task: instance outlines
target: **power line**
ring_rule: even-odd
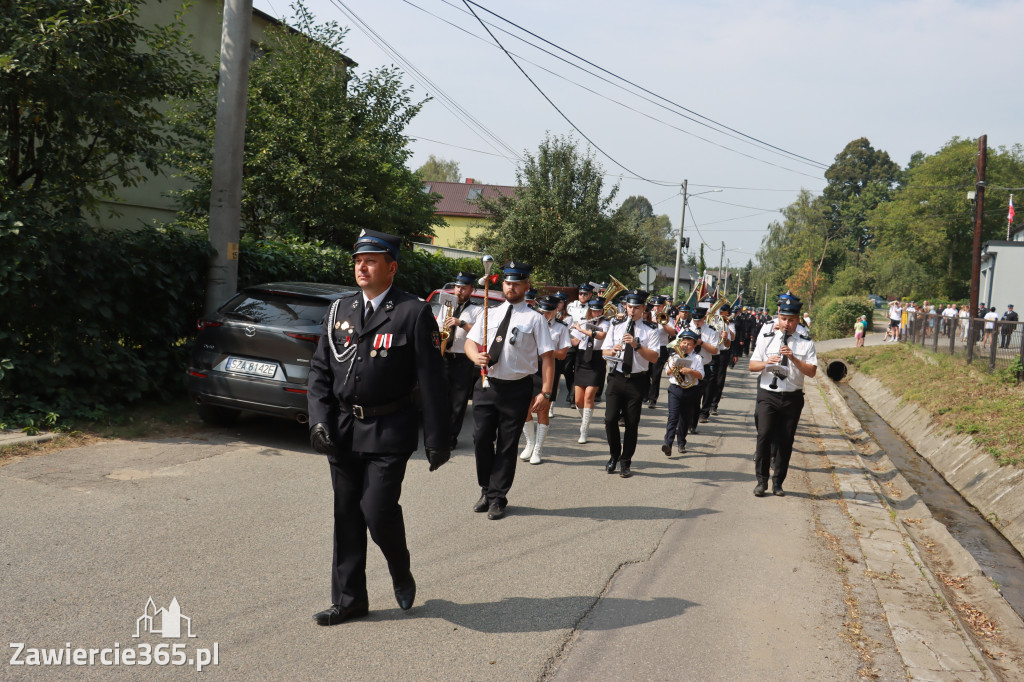
[[[829,165],[792,152],[740,131],[723,124],[653,92],[592,62],[583,58],[569,50],[558,45],[536,34],[472,0],[463,0],[467,7],[471,4],[503,21],[557,49],[572,56],[576,59],[663,101],[715,125],[730,131],[750,140],[774,149],[794,158],[799,159],[812,165],[827,169]]]
[[[481,20],[472,9],[468,0],[463,0],[474,16],[481,24],[487,32],[523,75],[544,98],[573,128],[578,133],[602,154],[618,166],[640,179],[653,184],[668,186],[676,183],[665,183],[648,179],[633,171],[606,152],[581,130],[547,95],[532,79],[489,29],[486,23]]]
[[[440,141],[416,135],[410,135],[410,139],[427,141],[432,143],[439,144],[477,153],[487,155],[496,156],[508,160],[512,160],[501,154],[479,150]]]
[[[780,208],[771,209],[760,207],[756,207],[740,204],[713,199],[706,197],[702,197],[703,201],[708,201],[714,203],[760,211],[767,212],[780,212],[784,209]]]

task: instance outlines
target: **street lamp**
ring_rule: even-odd
[[[723,190],[718,188],[699,193],[692,195],[688,195],[687,189],[688,185],[688,180],[684,180],[682,187],[683,191],[683,203],[680,227],[677,237],[675,266],[672,301],[674,305],[678,303],[678,292],[682,242],[683,242],[682,235],[685,222],[685,218],[688,201],[688,196],[696,196],[707,193],[722,192]]]

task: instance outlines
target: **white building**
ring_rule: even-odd
[[[1013,233],[1010,241],[1000,240],[987,242],[982,246],[979,294],[979,301],[984,303],[989,307],[995,306],[999,313],[1005,312],[1007,305],[1012,304],[1018,307],[1024,304],[1024,231],[1023,227]]]

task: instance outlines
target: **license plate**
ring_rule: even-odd
[[[239,358],[228,358],[226,365],[226,371],[271,378],[276,374],[277,368],[276,363],[269,363],[253,361]]]

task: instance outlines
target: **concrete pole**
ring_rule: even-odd
[[[683,200],[681,221],[679,230],[677,236],[676,253],[674,277],[672,299],[674,305],[679,305],[678,291],[680,271],[681,253],[683,233],[687,204],[687,194],[688,180],[684,179],[682,187],[683,193]]]
[[[976,335],[976,326],[973,321],[978,314],[981,249],[987,155],[987,135],[981,135],[978,141],[978,152],[976,168],[977,177],[975,201],[975,219],[973,239],[972,262],[972,271],[970,287],[970,309],[971,331],[969,335],[972,346]],[[968,353],[968,363],[972,358],[971,347]]]
[[[252,0],[224,0],[221,49],[209,219],[209,239],[214,252],[210,262],[205,304],[206,313],[212,313],[237,291],[238,259],[241,211],[242,176],[250,47]]]

